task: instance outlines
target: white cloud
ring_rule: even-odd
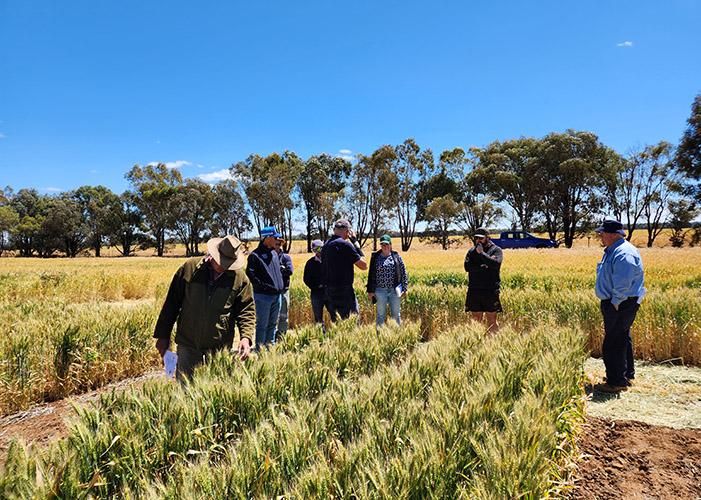
[[[180,161],[171,162],[167,162],[166,161],[165,166],[170,169],[175,169],[180,168],[184,166],[188,166],[192,165],[192,163],[187,161],[180,160]],[[159,162],[152,162],[147,165],[151,166],[157,166]]]
[[[161,143],[160,140],[156,140],[155,142],[156,144],[160,144]]]
[[[204,166],[200,164],[197,164],[197,167],[201,169],[205,167]]]
[[[626,42],[618,43],[617,46],[620,47],[631,47],[633,46],[633,42],[629,41],[624,41]]]
[[[60,188],[52,187],[48,187],[44,188],[38,188],[42,191],[55,192],[60,192],[64,191]]]
[[[98,170],[94,169],[90,170],[90,173],[98,173]]]
[[[214,183],[223,180],[232,178],[231,173],[229,169],[223,169],[218,171],[210,173],[198,175],[197,178],[209,183]]]
[[[6,138],[6,136],[4,134],[0,133],[0,138]]]
[[[351,150],[345,149],[341,149],[343,150],[339,150],[339,154],[336,155],[336,156],[351,162],[353,162],[357,160],[357,155],[353,154]]]

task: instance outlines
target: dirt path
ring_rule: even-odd
[[[657,365],[643,365],[639,369],[639,381],[633,389],[619,397],[602,397],[590,393],[587,405],[587,420],[582,426],[578,444],[581,459],[576,468],[574,488],[565,494],[565,498],[572,500],[624,499],[701,500],[701,417],[696,410],[701,401],[697,389],[701,390],[701,370],[673,367],[662,369]],[[66,434],[66,419],[74,413],[70,404],[85,405],[98,400],[101,392],[138,385],[163,373],[158,371],[136,379],[121,382],[91,393],[43,405],[31,410],[0,418],[0,464],[4,463],[11,438],[22,438],[25,442],[45,446]],[[585,373],[592,382],[600,376],[599,360],[589,360],[585,365]],[[653,423],[613,418],[627,415],[634,410],[639,418]],[[680,415],[680,409],[669,408],[681,403],[690,411],[689,415]],[[656,398],[663,385],[667,398]],[[671,425],[653,425],[667,422]],[[670,420],[669,413],[676,415]],[[688,426],[697,428],[674,428]]]

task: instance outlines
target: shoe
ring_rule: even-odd
[[[605,393],[614,394],[629,390],[627,386],[621,386],[613,385],[606,383],[596,384],[593,387],[594,391]]]

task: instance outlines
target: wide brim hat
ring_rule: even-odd
[[[603,233],[615,234],[619,234],[625,236],[625,232],[623,229],[622,223],[620,221],[613,219],[605,219],[600,226],[593,230],[596,232]]]
[[[245,257],[241,247],[242,245],[239,239],[232,235],[228,235],[223,238],[212,238],[207,243],[207,248],[208,252],[220,266],[226,270],[235,270],[243,268],[245,261]]]

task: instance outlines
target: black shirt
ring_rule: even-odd
[[[479,290],[499,290],[500,286],[500,268],[503,258],[502,249],[490,241],[488,246],[484,247],[482,253],[478,254],[474,247],[467,251],[464,263],[464,268],[469,274],[468,288]]]
[[[364,256],[362,250],[358,250],[349,242],[345,240],[340,236],[334,235],[323,245],[321,253],[322,267],[322,284],[327,287],[336,288],[347,288],[353,286],[354,276],[354,264]]]

